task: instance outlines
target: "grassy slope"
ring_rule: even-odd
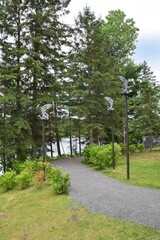
[[[130,181],[126,180],[126,158],[122,156],[115,170],[109,169],[104,170],[103,173],[121,181],[139,186],[149,187],[151,188],[160,189],[160,160],[153,159],[153,156],[160,156],[160,152],[158,152],[153,153],[146,153],[142,154],[139,156],[130,156]]]
[[[43,188],[40,190],[33,188],[21,191],[13,191],[6,193],[2,193],[0,196],[0,240],[46,240],[50,239],[56,240],[60,239],[67,240],[108,240],[112,239],[123,240],[130,240],[134,239],[139,240],[160,240],[160,233],[149,228],[140,225],[101,215],[92,214],[74,203],[70,197],[66,196],[57,196],[52,193],[51,189],[47,187]]]

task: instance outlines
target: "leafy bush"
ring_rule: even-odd
[[[121,149],[121,153],[124,154],[126,151],[126,145],[124,143],[120,143],[119,145]]]
[[[103,147],[99,145],[92,145],[92,148],[90,148],[90,154],[89,161],[94,164],[94,165],[99,166],[101,165],[101,161],[99,157],[99,154]]]
[[[7,172],[2,176],[0,178],[0,186],[4,191],[8,191],[12,189],[17,185],[20,189],[24,189],[30,187],[33,182],[35,186],[39,188],[41,187],[44,181],[49,182],[52,184],[55,193],[60,194],[67,193],[70,182],[69,174],[65,173],[63,174],[61,169],[59,168],[53,168],[51,164],[47,162],[48,163],[44,163],[36,161],[27,160],[27,161],[21,164],[17,161],[13,166],[16,171],[12,170],[8,172]],[[17,171],[18,175],[16,173]]]
[[[92,150],[92,147],[94,150],[95,145],[88,145],[90,146],[86,146],[83,151],[82,156],[84,157],[85,161],[89,163],[90,162],[90,158]]]
[[[118,161],[121,154],[121,147],[118,145],[120,144],[114,143],[114,157],[115,165],[116,165]],[[112,166],[112,145],[111,143],[107,145],[106,144],[107,152],[106,150],[108,161],[108,166]]]
[[[112,159],[112,155],[110,155],[110,149],[108,147],[104,146],[102,146],[99,150],[96,155],[96,157],[93,162],[93,164],[101,169],[104,169],[106,167],[110,167],[111,165]]]
[[[43,169],[43,172],[44,170],[46,174],[52,171],[53,167],[51,164],[52,163],[46,162],[45,162],[42,169]]]
[[[130,145],[129,146],[129,152],[131,153],[135,153],[136,151],[136,145],[134,144]]]
[[[15,175],[16,177],[16,172],[12,170],[7,172],[2,176],[0,178],[0,186],[2,189],[2,190],[6,192],[15,188],[16,184],[16,180]]]
[[[12,168],[15,172],[16,171],[17,174],[20,174],[23,170],[27,168],[28,169],[34,173],[35,172],[41,170],[43,170],[44,166],[45,165],[41,162],[36,160],[27,160],[24,162],[23,163],[17,160],[14,160],[12,164]]]
[[[50,183],[52,184],[54,191],[56,194],[60,194],[67,193],[68,191],[68,187],[69,187],[71,183],[70,182],[69,175],[68,173],[64,173],[63,175],[61,168],[52,168],[52,169],[48,174],[49,180],[50,178]]]
[[[44,163],[34,160],[28,160],[24,162],[23,165],[23,169],[27,168],[28,169],[29,169],[33,172],[40,171],[38,170],[43,170],[44,165],[42,164]]]
[[[16,180],[17,178],[17,183],[20,188],[20,189],[24,189],[30,187],[30,186],[32,182],[33,172],[30,170],[32,169],[26,168],[18,175],[17,174]]]
[[[13,160],[11,163],[11,169],[17,173],[15,174],[20,174],[20,172],[24,169],[22,168],[23,164],[19,161],[17,160]]]
[[[134,153],[138,150],[141,152],[143,152],[144,148],[144,144],[140,143],[142,144],[138,144],[137,146],[134,144],[129,145],[129,151],[130,153]],[[122,143],[118,144],[120,145],[122,154],[124,154],[126,151],[126,145]]]
[[[104,169],[106,167],[110,167],[112,164],[112,144],[107,144],[109,145],[98,146],[100,145],[93,145],[86,147],[84,155],[87,157],[87,162],[93,163],[96,166],[102,169]],[[114,145],[114,153],[115,165],[118,160],[120,155],[121,148],[120,147],[116,142]]]
[[[137,149],[141,152],[143,152],[144,148],[144,144],[142,143],[137,145]]]

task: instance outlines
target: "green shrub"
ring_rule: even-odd
[[[69,174],[68,173],[64,173],[63,175],[61,168],[52,168],[52,170],[48,173],[48,177],[50,181],[51,185],[52,184],[54,191],[56,194],[60,194],[67,193],[71,183],[70,182]]]
[[[20,174],[17,177],[18,185],[19,185],[21,189],[29,187],[33,182],[35,186],[39,188],[45,180],[45,175],[51,171],[52,167],[52,165],[48,162],[43,163],[38,161],[32,160],[28,160],[22,164],[21,169],[22,170]]]
[[[126,153],[126,144],[122,143],[119,144],[119,145],[121,149],[121,153],[123,154]]]
[[[92,145],[92,147],[90,149],[90,154],[89,161],[95,165],[95,166],[99,166],[100,168],[101,162],[100,164],[101,161],[99,157],[99,153],[102,149],[102,146],[98,145]]]
[[[33,172],[40,171],[38,170],[43,170],[44,166],[45,165],[41,162],[34,160],[28,160],[24,162],[22,166],[23,169],[27,168],[28,169],[29,169]]]
[[[104,169],[106,167],[110,167],[112,164],[112,144],[107,144],[109,145],[98,146],[100,145],[94,145],[88,146],[85,150],[85,156],[87,156],[87,162],[89,162],[102,169]],[[114,153],[115,165],[118,160],[120,155],[121,148],[120,147],[116,142],[114,145]]]
[[[11,169],[15,171],[17,173],[15,174],[20,174],[20,173],[23,169],[23,163],[18,160],[13,160],[11,164]]]
[[[42,162],[32,161],[27,160],[27,161],[21,164],[18,161],[13,165],[16,170],[17,171],[12,170],[7,172],[2,176],[0,178],[0,189],[1,187],[3,191],[8,191],[12,189],[17,185],[20,189],[24,189],[29,187],[33,184],[38,188],[42,187],[43,182],[45,181],[51,183],[56,194],[60,194],[67,193],[70,182],[69,173],[64,173],[63,175],[61,168],[53,168],[51,164],[47,162],[43,164]],[[16,171],[20,174],[16,175]]]
[[[134,144],[130,145],[129,146],[129,152],[131,153],[135,153],[136,151],[136,145]]]
[[[85,147],[83,151],[82,156],[84,157],[85,161],[89,163],[90,161],[90,157],[92,150],[93,147],[94,149],[95,145],[89,145]]]
[[[107,167],[111,167],[112,165],[112,145],[110,142],[110,144],[102,146],[103,147],[102,152],[100,151],[98,155],[102,162],[103,162],[102,167],[103,168]],[[121,150],[120,146],[116,143],[114,143],[114,159],[115,165],[116,165],[119,159]]]
[[[17,178],[17,183],[20,188],[20,189],[24,189],[30,187],[32,182],[33,173],[31,169],[27,168],[25,168],[18,176],[17,174],[16,180]]]
[[[95,161],[93,162],[95,165],[101,169],[104,169],[106,167],[110,167],[112,162],[112,153],[110,156],[110,151],[109,147],[103,146],[102,146],[97,153],[97,155]]]
[[[114,156],[115,166],[119,160],[121,153],[121,148],[119,144],[115,143],[114,144]],[[108,153],[111,159],[112,153],[112,144],[111,143],[106,146],[108,146],[108,150],[109,152]]]
[[[40,168],[41,168],[42,163],[38,161],[34,160],[27,160],[24,162],[22,162],[18,160],[14,160],[11,165],[11,168],[15,171],[16,171],[17,174],[21,174],[19,173],[21,172],[25,169],[27,168],[28,169],[32,170],[33,172]]]
[[[16,172],[12,170],[7,172],[2,176],[0,178],[0,186],[2,189],[2,190],[6,192],[15,188],[16,184]]]
[[[50,173],[52,171],[53,167],[51,164],[52,163],[46,162],[45,162],[42,169],[38,171],[43,171],[41,170],[45,171],[46,174]]]
[[[143,152],[144,148],[144,144],[142,143],[137,145],[137,149],[141,152]]]
[[[15,162],[14,160],[12,164],[12,168],[15,172],[16,171],[17,174],[20,174],[23,170],[27,168],[29,170],[33,172],[33,173],[37,171],[43,170],[45,166],[43,165],[47,164],[36,160],[27,160],[24,162],[23,163],[19,161],[15,160]]]

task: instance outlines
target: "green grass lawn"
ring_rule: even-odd
[[[135,155],[136,156],[132,155],[130,157],[130,180],[126,180],[126,158],[121,156],[120,160],[117,165],[115,170],[108,168],[107,169],[103,171],[103,173],[114,178],[124,182],[139,186],[142,186],[151,188],[160,189],[160,158],[159,160],[155,158],[160,156],[160,152],[158,151],[154,151],[156,152],[147,152]]]
[[[149,150],[146,150],[141,153],[139,153],[139,154],[151,156],[154,156],[157,157],[155,156],[160,157],[160,150],[154,150],[150,152]]]
[[[160,232],[154,230],[141,225],[117,219],[102,215],[92,214],[88,211],[75,204],[71,198],[65,195],[57,196],[53,193],[49,187],[44,187],[41,189],[32,188],[21,191],[16,190],[5,193],[1,193],[0,198],[0,239],[3,240],[76,240],[131,240],[160,240]]]

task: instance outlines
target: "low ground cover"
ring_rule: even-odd
[[[12,169],[10,169],[1,176],[0,177],[0,192],[6,192],[14,189],[18,189],[20,190],[28,188],[32,186],[34,186],[38,188],[41,188],[46,183],[52,186],[53,191],[57,194],[60,194],[67,193],[70,186],[70,181],[69,174],[67,173],[63,173],[61,168],[55,168],[48,162],[43,163],[39,161],[33,160],[28,160],[23,163],[16,161],[12,164]]]
[[[34,187],[20,191],[14,190],[0,195],[0,239],[5,240],[20,240],[24,239],[35,240],[44,240],[53,239],[57,240],[61,239],[66,240],[88,240],[92,239],[97,240],[143,240],[141,239],[150,240],[160,240],[160,232],[154,230],[150,228],[137,224],[116,219],[102,215],[93,214],[89,213],[86,209],[82,208],[74,203],[71,198],[65,195],[55,195],[49,186],[41,189],[35,189]]]

